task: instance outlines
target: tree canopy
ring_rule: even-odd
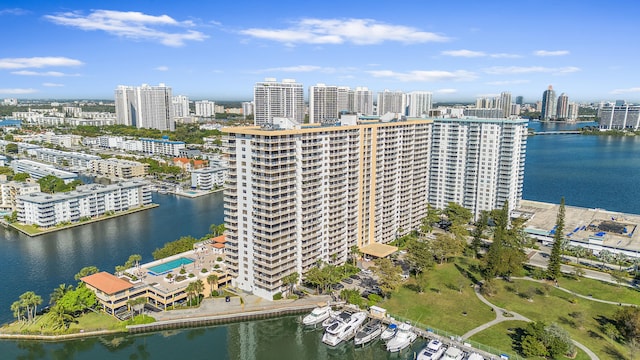
[[[562,197],[558,211],[556,222],[554,229],[554,241],[548,263],[547,272],[547,277],[551,280],[557,280],[561,275],[561,256],[563,248],[563,244],[565,240],[564,229],[565,203],[564,197]]]

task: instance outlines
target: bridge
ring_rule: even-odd
[[[530,135],[560,135],[575,134],[579,134],[582,132],[579,130],[562,130],[558,131],[549,131],[535,132],[531,132]]]

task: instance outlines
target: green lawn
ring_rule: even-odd
[[[461,335],[478,326],[494,319],[495,315],[490,308],[481,302],[476,296],[471,285],[473,281],[464,276],[460,270],[465,271],[474,260],[462,258],[455,263],[437,265],[436,270],[429,270],[428,277],[428,289],[422,294],[417,293],[412,286],[414,279],[409,279],[400,290],[393,294],[391,298],[383,302],[381,306],[387,309],[390,314],[429,326],[431,328],[443,330]]]
[[[581,278],[577,281],[569,278],[563,278],[559,280],[559,286],[585,296],[591,295],[595,298],[603,300],[626,303],[635,304],[640,306],[640,291],[624,286],[618,286],[593,279]]]
[[[124,323],[111,316],[104,313],[97,313],[89,312],[77,318],[77,323],[71,323],[68,329],[53,330],[48,314],[38,316],[33,323],[15,322],[5,325],[1,328],[1,332],[17,334],[32,334],[55,335],[67,334],[80,332],[81,330],[85,332],[103,330],[125,330]]]
[[[497,324],[471,337],[470,340],[481,344],[491,344],[491,346],[500,349],[509,349],[513,353],[517,352],[513,349],[514,343],[514,339],[517,334],[517,329],[526,327],[527,323],[522,321],[506,321]],[[586,353],[579,349],[575,359],[576,360],[588,360],[590,359]]]
[[[626,353],[624,346],[611,340],[601,330],[601,324],[611,318],[618,306],[600,303],[579,298],[550,286],[526,280],[516,280],[509,282],[499,280],[495,282],[499,290],[496,295],[488,298],[492,303],[525,316],[532,320],[542,320],[548,323],[556,322],[568,331],[574,339],[589,347],[593,351],[602,359],[622,359]],[[528,300],[523,294],[532,294],[532,301]]]

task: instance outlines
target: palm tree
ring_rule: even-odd
[[[218,281],[219,279],[217,275],[215,274],[211,274],[207,276],[207,282],[209,285],[211,289],[211,292],[213,292],[215,286],[216,291],[218,287]]]
[[[583,247],[579,245],[573,249],[573,251],[575,256],[578,264],[580,264],[580,259],[585,257],[587,253],[587,250]]]
[[[30,322],[34,319],[37,312],[37,306],[42,303],[42,298],[38,295],[32,291],[28,291],[19,296],[20,306],[26,310],[27,314],[27,321]]]
[[[73,321],[73,316],[68,313],[60,304],[55,304],[57,305],[52,306],[49,312],[49,317],[53,323],[53,328],[56,329],[66,328],[71,321]]]
[[[189,305],[191,305],[191,301],[195,292],[195,287],[194,283],[196,282],[192,282],[188,284],[185,290],[186,294],[187,293]]]
[[[287,288],[289,293],[291,293],[293,289],[293,286],[298,282],[300,274],[298,272],[294,272],[282,278],[282,282]]]
[[[204,290],[204,284],[202,280],[201,279],[195,280],[197,281],[192,282],[194,291],[197,296],[197,300],[196,303],[199,304],[200,302],[200,296]]]
[[[58,301],[60,299],[68,292],[74,289],[72,285],[60,284],[57,288],[56,287],[52,293],[51,292],[49,304],[51,305]]]
[[[362,253],[357,245],[354,245],[350,248],[351,252],[351,256],[353,261],[353,265],[356,266],[357,264],[357,260],[361,255]]]
[[[22,306],[22,302],[19,300],[14,302],[13,302],[11,306],[11,311],[13,312],[13,316],[20,322],[23,317],[24,310]]]

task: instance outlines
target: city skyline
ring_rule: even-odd
[[[0,96],[24,99],[113,99],[113,89],[122,84],[168,84],[176,95],[186,95],[191,99],[252,100],[254,84],[270,77],[281,79],[291,78],[304,85],[306,100],[309,87],[321,83],[334,86],[367,87],[375,93],[391,90],[433,92],[433,102],[472,101],[478,97],[498,96],[506,91],[530,104],[540,100],[542,92],[550,85],[573,100],[582,102],[624,100],[640,103],[640,80],[628,75],[634,71],[635,48],[615,49],[634,40],[634,12],[640,5],[621,1],[608,2],[604,5],[578,2],[524,1],[514,7],[512,2],[499,1],[488,3],[460,2],[455,5],[414,1],[399,5],[387,2],[347,3],[303,3],[284,1],[277,4],[248,2],[218,3],[163,3],[140,1],[130,4],[105,4],[94,1],[51,3],[10,0],[0,6],[0,18],[11,36],[5,36],[3,54],[0,59]],[[619,45],[603,52],[603,47],[614,42]]]

